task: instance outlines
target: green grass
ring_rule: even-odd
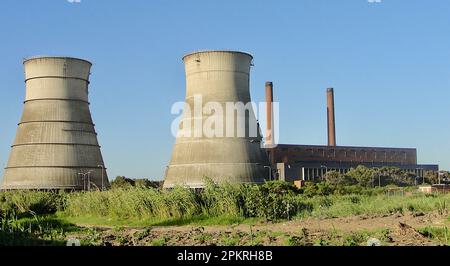
[[[63,204],[66,193],[61,193],[41,192],[35,191],[9,191],[5,192],[0,192],[0,216],[12,216],[20,218],[23,217],[32,217],[35,215],[41,215],[52,214],[63,208]]]
[[[222,237],[219,241],[219,246],[238,246],[241,240],[241,238],[239,236],[235,235],[231,235],[227,236],[222,236]]]
[[[409,213],[420,214],[436,211],[441,215],[445,215],[449,211],[450,194],[427,195],[423,194],[397,195],[388,195],[383,188],[372,189],[355,186],[343,187],[334,194],[326,195],[333,191],[333,187],[326,183],[308,189],[308,193],[298,190],[290,184],[276,181],[260,185],[216,185],[209,183],[204,191],[198,193],[189,189],[179,187],[172,190],[133,187],[112,189],[108,191],[95,191],[84,193],[58,193],[25,191],[5,192],[0,193],[0,217],[31,218],[56,213],[57,218],[72,224],[119,227],[124,226],[136,227],[155,226],[176,226],[192,224],[201,226],[215,225],[254,224],[260,221],[281,221],[304,217],[316,217],[320,218],[341,217],[360,215],[378,216]]]
[[[162,237],[152,240],[151,245],[152,246],[166,246],[167,241],[166,237]]]
[[[441,227],[433,227],[429,226],[431,227],[427,227],[419,229],[419,232],[430,239],[438,242],[442,245],[450,245],[450,230],[447,226]]]
[[[67,216],[63,213],[58,213],[58,217],[63,221],[82,226],[92,226],[125,227],[139,227],[162,226],[174,226],[193,225],[200,226],[223,225],[248,224],[250,225],[255,224],[262,220],[259,218],[254,218],[234,217],[226,216],[208,217],[204,215],[196,216],[188,218],[168,219],[117,219],[105,217],[89,216],[81,216],[73,217]]]
[[[47,216],[36,216],[32,218],[27,217],[25,218],[17,218],[13,217],[5,218],[0,218],[0,246],[14,246],[18,245],[23,246],[36,246],[34,245],[44,246],[65,245],[66,243],[65,238],[67,233],[81,232],[81,229],[73,224],[58,218],[53,215],[49,215]]]
[[[448,202],[450,202],[450,194],[445,195],[429,196],[422,194],[407,196],[388,196],[384,195],[368,196],[353,195],[317,197],[303,200],[312,206],[312,211],[308,212],[302,212],[298,213],[298,217],[314,217],[325,218],[342,217],[360,215],[389,215],[397,213],[426,213],[434,211],[438,211],[443,214],[448,211]]]

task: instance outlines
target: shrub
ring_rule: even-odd
[[[261,206],[264,215],[262,216],[269,220],[288,219],[295,215],[297,208],[297,201],[295,200],[295,196],[297,192],[297,188],[290,184],[285,182],[279,181],[270,181],[272,182],[267,182],[260,187],[262,192],[263,206]]]
[[[342,174],[338,172],[334,171],[330,171],[326,173],[325,180],[332,185],[339,186],[347,186],[356,184],[356,180],[350,176],[345,174]]]
[[[123,176],[118,176],[111,182],[111,186],[113,189],[118,188],[128,188],[134,186],[135,186],[135,180],[127,178]]]
[[[374,180],[376,173],[374,169],[371,169],[364,166],[359,166],[356,168],[354,168],[347,172],[346,176],[351,179],[356,181],[356,183],[364,187],[369,187],[373,186]]]
[[[145,188],[149,188],[162,189],[163,183],[163,181],[152,181],[148,179],[136,179],[135,181],[135,185],[136,187]]]
[[[227,184],[219,185],[207,180],[206,188],[200,193],[201,201],[203,205],[204,214],[215,216],[225,215],[230,216],[257,217],[261,217],[269,220],[288,219],[295,215],[298,210],[299,204],[295,197],[298,192],[296,187],[289,183],[278,181],[267,182],[262,185],[251,185],[247,184],[239,185],[233,185]]]
[[[307,197],[324,196],[330,195],[334,193],[336,188],[337,187],[328,182],[314,183],[308,182],[304,185],[306,186],[299,191],[303,194],[303,195]]]
[[[301,190],[304,196],[309,197],[313,197],[317,195],[318,195],[318,191],[317,184],[310,182],[306,182],[304,187]]]
[[[4,217],[10,215],[18,217],[30,217],[34,215],[39,215],[52,214],[59,210],[63,209],[65,198],[65,194],[63,193],[41,192],[31,191],[9,191],[0,193],[0,215]]]
[[[240,190],[240,186],[228,184],[228,183],[220,185],[216,184],[210,179],[205,180],[206,185],[205,189],[200,193],[200,197],[203,207],[203,212],[210,216],[219,216],[223,215],[232,216],[241,216],[242,212],[241,208],[243,200],[241,191]]]

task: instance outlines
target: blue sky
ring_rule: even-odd
[[[280,102],[280,143],[326,144],[325,88],[335,87],[337,141],[339,145],[417,147],[419,163],[439,163],[443,169],[450,169],[450,2],[446,0],[384,0],[380,3],[370,3],[366,0],[339,0],[264,1],[260,0],[220,1],[180,0],[142,1],[84,0],[79,3],[70,3],[66,0],[1,0],[0,5],[0,168],[5,167],[22,109],[24,91],[22,58],[37,55],[64,55],[85,58],[93,62],[90,91],[91,108],[110,177],[119,175],[160,179],[169,161],[174,140],[169,129],[175,116],[169,112],[173,103],[185,99],[184,67],[180,57],[191,51],[207,49],[231,49],[251,52],[255,58],[251,79],[251,92],[254,101],[264,101],[264,84],[267,79],[273,81],[275,86],[275,99]]]

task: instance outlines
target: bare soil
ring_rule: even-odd
[[[202,227],[189,225],[185,226],[167,226],[143,228],[124,228],[119,230],[111,228],[92,228],[95,233],[87,236],[81,233],[75,237],[87,240],[99,245],[130,245],[134,246],[155,245],[197,246],[201,245],[208,246],[217,245],[222,246],[233,245],[366,245],[370,238],[378,239],[382,245],[405,246],[420,246],[441,245],[422,234],[417,230],[426,227],[442,227],[448,225],[447,215],[441,215],[435,212],[425,214],[398,214],[378,217],[358,216],[326,219],[310,218],[301,219],[279,223],[263,222],[252,226],[243,224],[227,226],[208,226]]]

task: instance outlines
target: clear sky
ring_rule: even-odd
[[[142,1],[83,0],[79,3],[71,3],[67,0],[1,0],[0,6],[0,166],[5,168],[23,106],[24,90],[22,58],[36,55],[63,55],[85,58],[93,62],[90,91],[91,108],[104,158],[110,177],[125,175],[129,177],[161,179],[169,161],[174,140],[169,129],[175,116],[170,113],[172,103],[183,100],[185,91],[184,68],[181,57],[188,52],[207,49],[227,49],[249,51],[255,58],[251,78],[251,92],[254,101],[264,101],[264,81],[273,80],[275,88],[274,98],[281,103],[280,142],[296,144],[326,144],[326,87],[335,87],[337,138],[338,145],[413,147],[418,149],[419,163],[439,163],[443,169],[450,169],[450,0],[383,0],[379,3],[371,3],[367,0],[307,0],[283,1],[241,0],[237,1],[179,0]]]

